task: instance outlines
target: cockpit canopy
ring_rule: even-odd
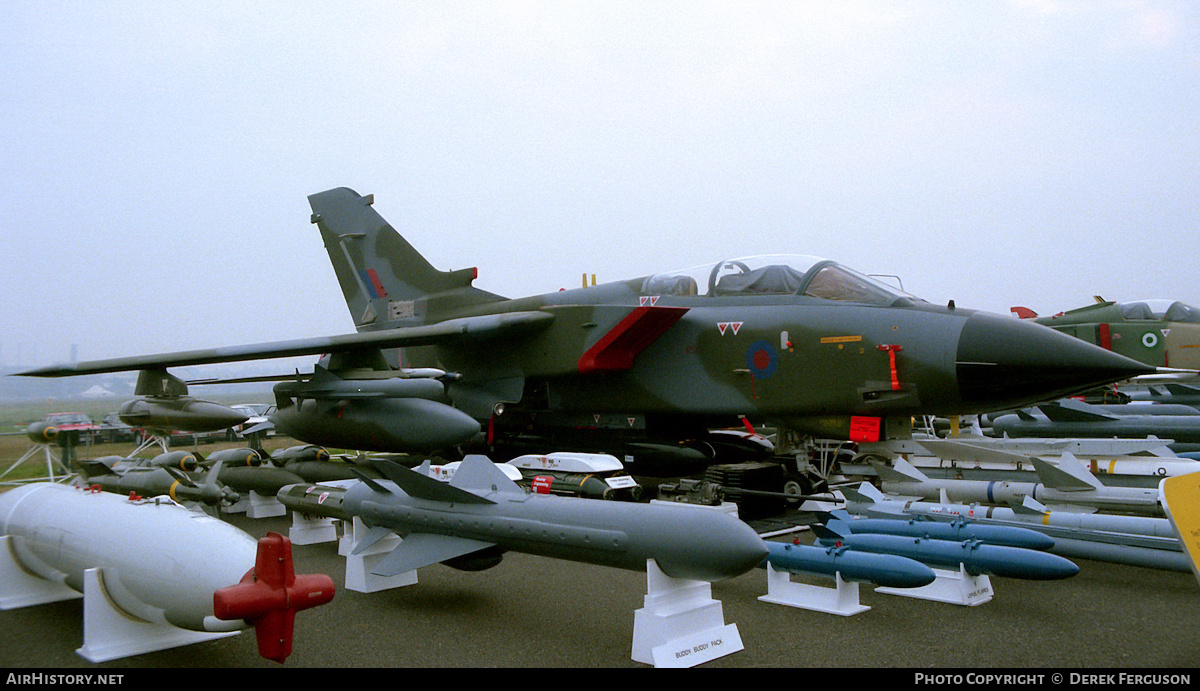
[[[1119,303],[1119,308],[1124,318],[1134,320],[1153,320],[1196,323],[1200,323],[1200,309],[1178,301],[1161,299]]]
[[[653,275],[645,279],[641,291],[642,295],[723,296],[779,295],[801,295],[819,298],[885,306],[902,297],[911,298],[908,294],[826,259],[804,255],[762,255],[758,256],[724,260],[716,264]]]

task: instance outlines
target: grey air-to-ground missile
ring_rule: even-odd
[[[815,574],[833,577],[838,574],[844,581],[870,583],[880,586],[896,588],[918,588],[934,582],[936,576],[930,567],[916,560],[901,556],[852,550],[844,546],[823,546],[767,541],[769,553],[763,565],[769,563],[776,569],[801,574]]]
[[[1188,411],[1189,406],[1173,406],[1162,409],[1173,414],[1155,414],[1161,404],[1132,404],[1121,406],[1096,406],[1073,400],[1064,400],[1036,406],[1033,411],[1022,410],[998,416],[992,420],[993,435],[1016,437],[1067,437],[1138,438],[1156,437],[1173,440],[1172,449],[1181,444],[1200,444],[1200,410],[1179,415],[1180,410]]]
[[[291,651],[292,621],[295,611],[326,603],[333,597],[333,581],[326,575],[294,575],[289,541],[277,535],[258,541],[236,527],[167,502],[138,500],[51,483],[38,483],[18,487],[0,494],[0,533],[9,541],[2,558],[13,558],[25,571],[83,593],[87,569],[102,568],[105,596],[129,618],[201,632],[229,632],[255,625],[261,654],[280,663]]]
[[[1165,516],[1157,489],[1137,487],[1109,487],[1100,482],[1082,462],[1065,451],[1053,462],[1044,458],[1033,458],[1032,462],[1041,483],[1003,480],[989,481],[930,478],[903,458],[895,458],[890,466],[872,459],[871,463],[879,477],[883,491],[899,495],[956,503],[1002,505],[1020,504],[1026,496],[1053,508],[1066,508],[1081,511],[1098,511],[1158,516]]]
[[[1133,390],[1126,392],[1132,401],[1160,404],[1177,404],[1193,406],[1200,406],[1200,387],[1179,383],[1165,383],[1163,384],[1151,385],[1139,390]]]
[[[991,544],[976,540],[958,541],[876,533],[858,533],[848,528],[841,519],[832,519],[824,525],[814,524],[813,531],[818,537],[817,544],[825,546],[846,546],[853,550],[903,556],[937,567],[957,569],[961,566],[968,574],[1015,578],[1027,580],[1054,580],[1072,577],[1080,571],[1077,565],[1061,556],[1037,550]]]
[[[925,516],[933,520],[948,522],[963,519],[976,523],[1022,527],[1046,534],[1054,539],[1054,545],[1049,551],[1059,555],[1168,570],[1187,571],[1191,568],[1168,519],[1148,516],[1119,515],[1070,511],[1052,511],[1029,496],[1019,505],[1007,507],[915,501],[886,495],[866,482],[856,490],[841,489],[847,499],[845,509],[851,514],[882,518]]]
[[[650,559],[669,577],[712,582],[734,577],[757,567],[767,555],[767,546],[747,524],[722,511],[678,504],[638,504],[530,493],[520,487],[484,456],[466,456],[447,484],[429,476],[426,464],[415,471],[387,461],[374,462],[388,480],[363,479],[344,490],[318,485],[305,487],[305,493],[338,494],[333,501],[346,516],[358,517],[371,529],[352,550],[358,554],[394,532],[404,538],[399,545],[371,571],[386,577],[442,562],[469,571],[495,565],[505,550],[644,572]],[[279,491],[280,502],[297,508],[294,486]]]
[[[828,518],[841,520],[840,526],[854,533],[876,533],[947,540],[961,542],[973,540],[991,544],[1045,551],[1054,547],[1054,539],[1039,532],[1019,527],[983,525],[962,520],[947,522],[937,522],[921,516],[906,519],[868,518],[855,517],[844,510],[829,511]]]
[[[513,299],[475,288],[476,269],[437,270],[373,209],[374,198],[341,187],[309,196],[312,213],[357,332],[279,342],[55,365],[24,372],[24,376],[65,376],[328,353],[328,372],[345,380],[402,375],[402,368],[435,368],[456,375],[445,384],[449,403],[417,398],[442,407],[421,412],[440,435],[466,443],[471,427],[449,411],[460,411],[486,429],[486,442],[497,447],[532,430],[546,437],[554,420],[600,415],[634,419],[641,439],[663,445],[704,436],[711,429],[740,428],[745,421],[794,433],[777,435],[776,453],[787,456],[803,435],[860,442],[911,434],[911,416],[974,414],[1029,405],[1157,371],[1152,367],[1026,320],[926,302],[830,260],[801,255],[730,258],[704,266]],[[399,408],[386,415],[375,411],[370,417],[405,416]],[[322,417],[329,427],[338,426],[336,415]]]

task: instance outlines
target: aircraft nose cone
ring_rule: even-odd
[[[1065,397],[1102,385],[1154,372],[1154,368],[1038,324],[987,313],[976,313],[968,319],[962,330],[958,344],[956,369],[961,399],[982,412],[1020,406]]]

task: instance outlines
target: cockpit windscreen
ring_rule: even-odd
[[[825,259],[804,255],[764,255],[726,260],[716,264],[649,276],[644,282],[641,291],[643,295],[702,295],[713,296],[802,295],[824,299],[879,305],[889,305],[899,298],[911,296],[872,278]]]
[[[1124,318],[1136,320],[1157,320],[1183,322],[1200,323],[1200,309],[1179,301],[1157,299],[1141,301],[1121,303],[1119,308]]]

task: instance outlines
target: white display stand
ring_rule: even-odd
[[[263,495],[251,489],[250,491],[242,495],[238,502],[221,510],[227,513],[245,513],[248,518],[255,519],[282,516],[287,513],[287,509],[274,495]]]
[[[355,526],[361,527],[361,522],[355,517],[350,519],[341,519],[341,536],[338,542],[338,555],[344,557],[351,555],[354,546],[355,534]]]
[[[672,578],[663,573],[652,559],[647,561],[647,594],[644,600],[644,607],[635,611],[632,660],[658,667],[688,668],[745,649],[735,625],[724,625],[722,603],[711,598],[711,584],[707,582]]]
[[[161,435],[151,435],[143,438],[142,442],[130,453],[128,454],[127,458],[134,458],[144,450],[156,446],[160,448],[162,453],[169,453],[169,437]]]
[[[845,616],[849,616],[870,610],[869,606],[860,604],[858,582],[848,582],[842,579],[839,573],[835,573],[835,587],[829,587],[791,581],[792,574],[786,570],[776,570],[769,561],[766,565],[768,589],[767,595],[759,597],[759,601]]]
[[[84,595],[59,582],[45,579],[31,573],[24,568],[13,558],[10,543],[14,538],[10,535],[0,536],[0,610],[8,610],[80,598]]]
[[[247,517],[255,519],[281,516],[286,515],[287,509],[274,495],[262,495],[252,490],[249,493],[249,505],[246,512]]]
[[[296,511],[292,511],[292,524],[289,530],[289,540],[296,545],[307,545],[331,542],[337,540],[336,519],[328,517],[308,517]]]
[[[969,575],[961,564],[958,571],[934,569],[935,581],[925,586],[914,588],[901,588],[877,587],[874,592],[891,594],[914,598],[968,606],[978,606],[991,600],[994,594],[988,575],[977,576]]]
[[[217,632],[199,632],[179,628],[164,622],[157,623],[135,618],[115,606],[104,589],[102,569],[95,568],[84,571],[84,645],[75,651],[89,661],[96,663],[237,635],[241,631]]]
[[[41,481],[61,482],[72,474],[54,454],[54,450],[49,444],[37,443],[24,454],[6,470],[0,475],[0,479],[2,479],[27,460],[39,454],[44,455],[46,470],[46,476],[37,480]],[[35,480],[27,479],[22,482],[30,482]],[[56,477],[55,470],[59,471]]]
[[[413,570],[392,576],[381,576],[370,573],[374,566],[399,545],[402,539],[394,534],[384,538],[359,554],[351,553],[349,547],[356,543],[355,535],[366,528],[356,516],[349,526],[341,544],[348,546],[345,553],[346,561],[345,589],[357,592],[368,593],[416,584],[418,580],[417,571]],[[338,553],[343,553],[341,546]]]

